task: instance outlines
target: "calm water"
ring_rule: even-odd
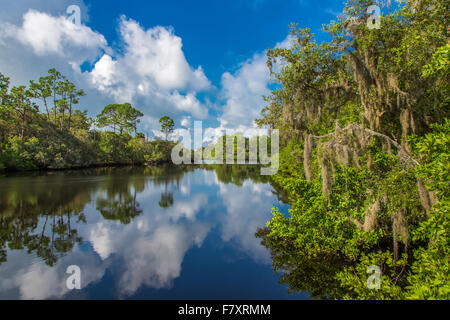
[[[287,295],[287,286],[278,284],[279,275],[273,273],[269,253],[254,235],[258,227],[263,227],[270,218],[272,206],[277,206],[286,213],[288,207],[280,202],[275,191],[265,178],[247,168],[222,166],[212,169],[169,167],[147,168],[121,168],[4,176],[0,178],[0,299],[278,299],[306,299],[306,294]],[[71,265],[78,265],[81,271],[81,290],[68,290],[66,268]]]

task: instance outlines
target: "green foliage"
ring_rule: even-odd
[[[415,240],[425,242],[428,246],[421,247],[414,254],[415,261],[412,266],[412,271],[409,277],[408,297],[414,299],[449,299],[450,295],[450,239],[449,235],[450,227],[450,184],[449,180],[450,172],[450,121],[446,118],[444,123],[432,125],[432,131],[422,137],[414,137],[410,140],[415,142],[415,150],[421,157],[423,164],[415,169],[418,175],[428,182],[428,189],[436,191],[439,202],[435,204],[433,211],[428,219],[420,223],[419,227],[411,234]]]
[[[434,75],[441,72],[448,72],[450,56],[450,44],[446,44],[446,45],[439,48],[437,50],[433,55],[431,62],[423,67],[423,76],[427,77],[430,76]]]
[[[48,76],[39,78],[38,82],[30,81],[29,87],[20,86],[9,89],[9,79],[0,73],[0,170],[19,170],[56,169],[123,164],[133,164],[158,163],[170,161],[170,156],[174,143],[166,141],[147,142],[143,134],[137,132],[137,126],[143,114],[128,103],[107,105],[97,117],[97,122],[90,118],[86,111],[81,111],[73,108],[79,103],[80,97],[84,95],[84,91],[77,88],[55,69],[49,69]],[[114,132],[91,130],[91,126],[95,123],[100,127],[111,127]],[[45,107],[45,112],[40,113],[39,106]]]
[[[15,249],[25,250],[35,258],[41,259],[49,266],[53,266],[79,244],[83,241],[78,231],[79,227],[86,222],[86,217],[83,212],[87,204],[94,202],[97,209],[105,219],[117,221],[124,224],[128,224],[143,212],[140,204],[137,200],[137,194],[144,192],[149,177],[156,186],[166,186],[173,181],[179,181],[189,169],[180,166],[160,165],[159,166],[108,168],[109,167],[73,171],[69,170],[64,172],[35,172],[26,178],[22,176],[10,177],[8,185],[3,187],[0,196],[0,264],[7,261],[8,255]],[[81,177],[99,177],[99,179],[78,179]],[[67,183],[68,178],[73,183]]]
[[[20,170],[25,170],[36,169],[34,162],[34,157],[38,154],[39,150],[38,151],[39,140],[35,137],[21,141],[19,137],[13,137],[8,140],[2,153],[2,161],[5,167],[14,167]]]
[[[449,181],[450,172],[450,120],[446,118],[442,124],[435,124],[431,125],[432,132],[428,133],[422,137],[412,136],[409,140],[414,143],[416,153],[421,156],[421,161],[423,164],[416,169],[419,176],[429,182],[429,188],[432,190],[437,190],[438,192],[437,196],[442,200],[450,198],[450,179]]]
[[[236,163],[240,160],[253,164],[260,163],[267,163],[267,158],[271,157],[272,150],[271,145],[271,137],[264,135],[251,137],[244,137],[243,132],[238,132],[232,135],[224,135],[218,138],[217,142],[209,144],[208,146],[201,149],[195,150],[194,154],[206,160],[212,161],[221,159],[223,164],[227,163],[227,156],[231,157],[233,162]],[[233,144],[232,150],[228,150],[228,142]],[[250,154],[250,149],[252,145],[254,147],[253,154]],[[215,151],[219,151],[217,157]]]
[[[165,134],[165,138],[166,140],[168,139],[168,135],[173,132],[174,128],[174,120],[167,116],[163,116],[165,117],[160,118],[159,123],[160,123],[162,132]]]
[[[137,128],[137,123],[139,123],[139,118],[143,116],[141,112],[134,108],[128,102],[123,104],[112,104],[105,107],[102,111],[97,117],[97,123],[100,128],[107,127],[111,127],[115,133],[117,128],[120,135],[127,133],[136,132]]]
[[[256,234],[271,251],[274,269],[283,272],[280,282],[289,284],[290,290],[311,292],[311,297],[337,299],[450,299],[450,246],[448,234],[450,227],[449,201],[450,185],[450,135],[448,77],[448,9],[440,0],[402,1],[396,11],[382,17],[380,29],[368,30],[367,25],[367,8],[374,1],[352,0],[347,3],[343,16],[324,28],[330,33],[330,41],[318,44],[309,29],[291,28],[292,39],[290,48],[276,48],[268,51],[268,66],[271,70],[276,63],[284,63],[278,73],[272,73],[277,87],[265,101],[269,103],[262,111],[262,118],[257,120],[258,125],[280,129],[283,147],[280,153],[280,170],[272,180],[287,193],[291,207],[288,216],[276,209],[266,227]],[[367,285],[369,265],[381,268],[381,286],[379,290],[370,290]]]
[[[279,271],[285,271],[284,279],[294,278],[293,288],[298,285],[298,274],[291,274],[287,271],[294,267],[298,272],[312,272],[309,276],[314,277],[314,272],[326,271],[322,276],[334,283],[319,287],[311,286],[312,279],[295,290],[309,291],[314,296],[326,288],[328,298],[343,299],[421,299],[428,298],[449,299],[449,247],[448,232],[450,224],[449,206],[444,194],[448,196],[448,181],[449,171],[448,164],[449,146],[438,143],[441,149],[440,155],[431,151],[433,161],[417,167],[415,171],[402,171],[395,157],[390,158],[380,151],[376,154],[374,170],[337,167],[330,199],[326,201],[322,195],[321,177],[318,175],[309,183],[302,177],[302,170],[298,168],[297,155],[300,151],[291,152],[287,147],[281,152],[280,171],[273,180],[289,193],[291,206],[290,217],[286,217],[275,208],[272,220],[268,222],[264,241],[270,244],[271,251],[282,242],[289,241],[290,245],[284,254],[295,254],[296,259],[282,264],[278,259],[286,259],[273,254],[274,266]],[[392,243],[393,234],[391,228],[393,213],[404,207],[409,207],[408,232],[411,239],[408,251],[396,259]],[[378,227],[370,232],[360,230],[350,223],[351,219],[363,220],[374,196],[367,194],[367,190],[375,187],[379,194],[387,194],[389,206],[382,208],[378,215]],[[419,196],[416,187],[416,173],[435,182],[427,187],[437,186],[441,201],[434,206],[433,212],[427,220],[420,206]],[[366,285],[367,269],[370,265],[382,266],[381,290],[369,290]],[[429,136],[435,136],[434,142],[444,133],[440,131],[428,135],[417,143],[417,148],[425,151],[424,144],[430,143]],[[332,261],[334,266],[310,266],[314,260],[321,264]],[[308,261],[308,269],[304,269],[304,261]],[[443,126],[434,126],[440,130]],[[290,149],[296,143],[291,142]]]

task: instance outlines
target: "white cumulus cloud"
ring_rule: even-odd
[[[40,56],[53,54],[68,57],[76,60],[81,63],[86,59],[94,57],[99,53],[101,49],[106,49],[107,42],[104,36],[83,25],[77,26],[64,16],[55,17],[49,14],[30,9],[23,16],[23,22],[20,27],[9,23],[5,23],[1,25],[3,42],[12,39],[16,39],[25,46],[29,46],[35,54]]]
[[[183,42],[171,27],[156,26],[146,29],[136,21],[123,16],[119,20],[117,46],[109,47],[104,36],[85,25],[77,26],[70,21],[65,14],[64,6],[59,6],[57,11],[48,11],[46,3],[39,0],[40,5],[31,9],[24,8],[21,22],[18,18],[0,21],[0,70],[11,78],[14,85],[26,83],[30,79],[35,79],[46,74],[47,69],[55,67],[87,92],[87,96],[82,98],[80,108],[88,108],[91,115],[98,114],[106,104],[130,102],[145,114],[139,128],[146,133],[152,132],[157,136],[159,127],[158,120],[163,114],[172,117],[179,126],[189,128],[194,120],[214,120],[210,117],[216,113],[218,126],[214,128],[205,128],[205,143],[213,142],[228,129],[244,131],[255,126],[254,120],[260,116],[260,110],[265,104],[263,96],[269,94],[270,77],[264,52],[257,53],[239,65],[237,71],[223,73],[218,90],[212,85],[201,66],[190,65],[183,51]],[[276,45],[280,47],[288,47],[289,37]],[[80,67],[88,61],[92,68],[83,72]],[[87,21],[85,6],[81,3],[83,15],[82,23]],[[14,13],[10,4],[6,9]]]
[[[182,49],[182,40],[174,34],[172,29],[159,26],[145,30],[135,21],[122,16],[119,30],[124,49],[123,53],[112,56],[105,54],[97,62],[92,71],[84,74],[89,80],[91,85],[112,98],[117,102],[131,101],[141,105],[150,107],[157,113],[167,112],[172,116],[187,114],[200,118],[207,116],[209,110],[197,99],[197,93],[211,89],[211,84],[204,73],[201,67],[194,69],[188,63]]]
[[[222,89],[221,93],[226,102],[223,107],[223,112],[219,120],[224,127],[229,128],[254,128],[254,121],[259,115],[261,109],[264,104],[263,96],[270,92],[268,87],[270,79],[270,75],[266,63],[266,58],[264,54],[255,54],[252,58],[242,64],[239,70],[233,74],[227,72],[222,75]]]

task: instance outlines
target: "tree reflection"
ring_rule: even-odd
[[[100,184],[99,189],[105,192],[96,199],[97,209],[106,220],[117,220],[124,224],[129,224],[132,220],[143,212],[137,199],[137,194],[145,190],[146,183],[151,183],[156,186],[165,185],[165,191],[161,195],[159,206],[165,208],[172,206],[174,202],[173,194],[167,190],[170,183],[176,183],[178,189],[181,181],[186,172],[193,170],[193,168],[184,166],[160,165],[162,166],[138,167],[131,167],[103,169],[102,173],[105,177],[104,181]]]
[[[179,189],[185,174],[194,170],[199,166],[179,166],[168,165],[153,167],[138,167],[108,168],[74,171],[39,173],[4,177],[0,186],[0,263],[7,262],[8,250],[21,250],[34,254],[43,260],[47,265],[52,266],[83,240],[78,231],[80,224],[86,223],[85,206],[94,199],[96,208],[104,219],[118,221],[127,225],[144,212],[138,200],[140,194],[150,185],[161,187],[162,192],[159,202],[153,205],[165,208],[173,207],[175,201],[174,192]],[[208,171],[213,169],[221,183],[230,183],[240,186],[248,179],[260,183],[267,183],[271,178],[259,175],[259,166],[236,166],[218,165],[205,167]]]
[[[46,265],[53,266],[61,256],[72,250],[75,244],[80,243],[82,239],[78,235],[78,230],[72,225],[85,221],[83,210],[90,197],[93,188],[92,184],[83,183],[80,178],[70,183],[66,181],[71,178],[71,174],[50,173],[33,177],[32,184],[26,177],[17,177],[9,179],[7,187],[3,187],[0,196],[0,263],[7,261],[7,247],[11,250],[22,250],[26,249],[28,253],[34,253],[45,261]]]
[[[202,165],[202,168],[209,170],[214,170],[219,181],[225,184],[233,184],[237,186],[242,186],[246,180],[250,180],[255,183],[268,183],[270,180],[270,176],[265,176],[260,174],[261,166],[259,165],[211,165]]]
[[[140,167],[106,168],[87,170],[59,172],[37,173],[22,175],[16,175],[3,178],[0,188],[0,263],[6,262],[8,250],[25,250],[29,253],[33,253],[45,261],[46,265],[53,266],[63,256],[69,252],[78,244],[82,242],[76,226],[82,223],[86,223],[86,217],[83,211],[86,205],[94,195],[98,194],[95,200],[97,209],[105,219],[119,221],[124,224],[128,224],[143,212],[137,199],[137,195],[145,190],[147,182],[156,185],[165,185],[165,192],[162,193],[159,205],[165,208],[172,206],[174,202],[173,193],[168,191],[168,185],[175,182],[178,188],[185,173],[193,170],[193,167],[177,166]]]
[[[271,190],[272,194],[276,196],[278,201],[281,203],[285,204],[289,204],[289,197],[286,191],[276,183],[275,182],[271,180],[271,182],[270,183],[273,189]]]
[[[166,191],[166,192],[161,193],[161,199],[158,204],[160,207],[164,208],[168,208],[172,206],[173,206],[174,201],[173,197],[173,193],[169,192]]]
[[[181,182],[183,178],[186,173],[191,172],[196,168],[192,165],[177,165],[165,164],[158,166],[150,166],[145,168],[144,174],[152,177],[152,181],[153,185],[158,186],[164,185],[166,187],[168,184],[175,183],[178,189]]]
[[[145,188],[145,180],[137,175],[133,171],[123,170],[123,169],[112,175],[108,175],[106,179],[101,184],[99,189],[104,191],[105,195],[99,196],[96,201],[97,209],[106,220],[117,220],[124,224],[129,224],[132,220],[134,218],[140,215],[143,211],[139,208],[140,204],[136,199],[138,192],[142,192]]]
[[[180,171],[171,169],[173,170],[166,170],[166,174],[159,177],[155,176],[155,180],[156,184],[164,184],[164,192],[161,193],[161,198],[158,204],[160,207],[165,209],[173,206],[174,202],[173,192],[168,190],[169,184],[176,182],[176,187],[178,191],[179,189],[180,183],[186,171]]]
[[[279,279],[279,284],[287,284],[290,293],[297,292],[309,292],[311,297],[315,299],[341,299],[347,292],[340,285],[336,278],[337,273],[343,270],[350,262],[344,260],[341,256],[317,253],[314,257],[305,254],[302,249],[296,246],[295,242],[285,238],[279,238],[271,236],[269,228],[259,228],[255,235],[256,237],[262,239],[261,244],[267,248],[270,252],[274,271],[283,273]]]

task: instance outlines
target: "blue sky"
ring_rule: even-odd
[[[288,25],[292,22],[296,22],[302,27],[309,27],[320,36],[322,25],[328,23],[343,7],[343,1],[337,0],[277,0],[204,0],[184,1],[178,0],[152,1],[93,0],[85,1],[91,19],[87,24],[104,35],[109,42],[117,41],[117,33],[114,26],[122,14],[137,21],[145,28],[150,28],[157,25],[173,27],[176,35],[183,39],[183,50],[189,62],[195,66],[201,65],[209,79],[217,85],[223,72],[236,70],[241,62],[251,57],[256,52],[262,51],[284,40],[288,32]]]
[[[142,131],[158,135],[158,119],[165,114],[175,119],[177,127],[191,128],[193,120],[204,120],[204,127],[210,127],[209,135],[220,135],[225,128],[242,130],[253,126],[253,121],[264,104],[261,96],[269,93],[270,78],[265,63],[264,50],[277,45],[285,45],[290,23],[295,21],[301,27],[309,27],[321,41],[328,37],[321,32],[322,25],[330,22],[343,8],[343,0],[282,0],[203,0],[183,1],[55,0],[16,0],[3,2],[0,17],[0,72],[10,76],[13,84],[20,84],[43,75],[54,66],[89,94],[80,103],[80,109],[87,109],[91,115],[96,115],[106,104],[130,102],[145,114],[141,127]],[[69,22],[66,8],[73,4],[78,5],[82,13],[81,26],[76,28]]]

